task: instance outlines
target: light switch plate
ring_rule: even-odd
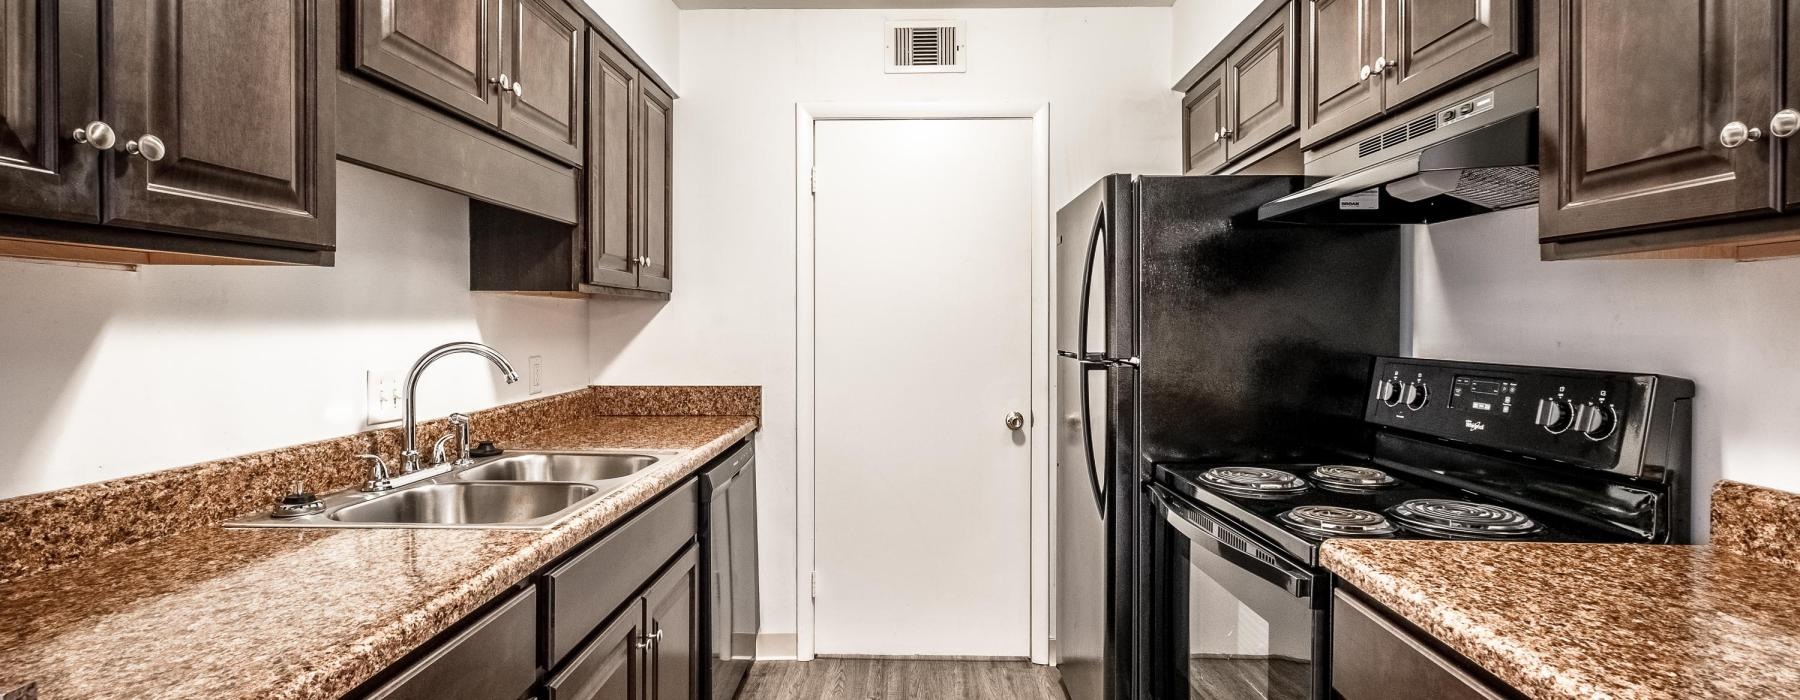
[[[374,426],[401,420],[403,408],[402,380],[399,370],[368,370],[367,375],[367,426]]]
[[[528,360],[528,394],[536,394],[541,393],[542,389],[543,367],[543,358],[540,356],[530,356]]]

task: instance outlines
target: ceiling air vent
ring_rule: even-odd
[[[962,22],[922,20],[887,22],[887,35],[885,48],[887,73],[932,73],[965,72],[965,28]]]

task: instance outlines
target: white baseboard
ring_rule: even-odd
[[[798,658],[798,635],[794,633],[765,633],[757,635],[756,654],[758,660],[794,660]]]

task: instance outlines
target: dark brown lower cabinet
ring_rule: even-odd
[[[1340,588],[1333,595],[1331,655],[1331,681],[1333,696],[1345,700],[1495,700],[1520,697],[1517,692],[1480,677],[1460,660],[1450,658],[1385,614]]]
[[[390,700],[445,698],[516,700],[530,693],[552,700],[698,700],[704,691],[700,672],[702,615],[697,534],[699,523],[699,487],[695,480],[671,490],[619,524],[530,577],[500,602],[411,656],[403,667],[383,673],[346,697]]]
[[[641,602],[630,607],[609,625],[568,663],[567,667],[546,683],[544,696],[549,700],[636,700],[644,696],[646,685],[646,670],[648,650]]]
[[[650,688],[645,697],[655,700],[689,699],[698,697],[698,609],[700,594],[698,574],[698,557],[696,548],[690,547],[649,589],[644,598],[650,643]]]

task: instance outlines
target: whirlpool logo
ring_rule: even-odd
[[[1486,427],[1484,422],[1466,419],[1464,424],[1467,429],[1471,431],[1480,431],[1485,430]]]

